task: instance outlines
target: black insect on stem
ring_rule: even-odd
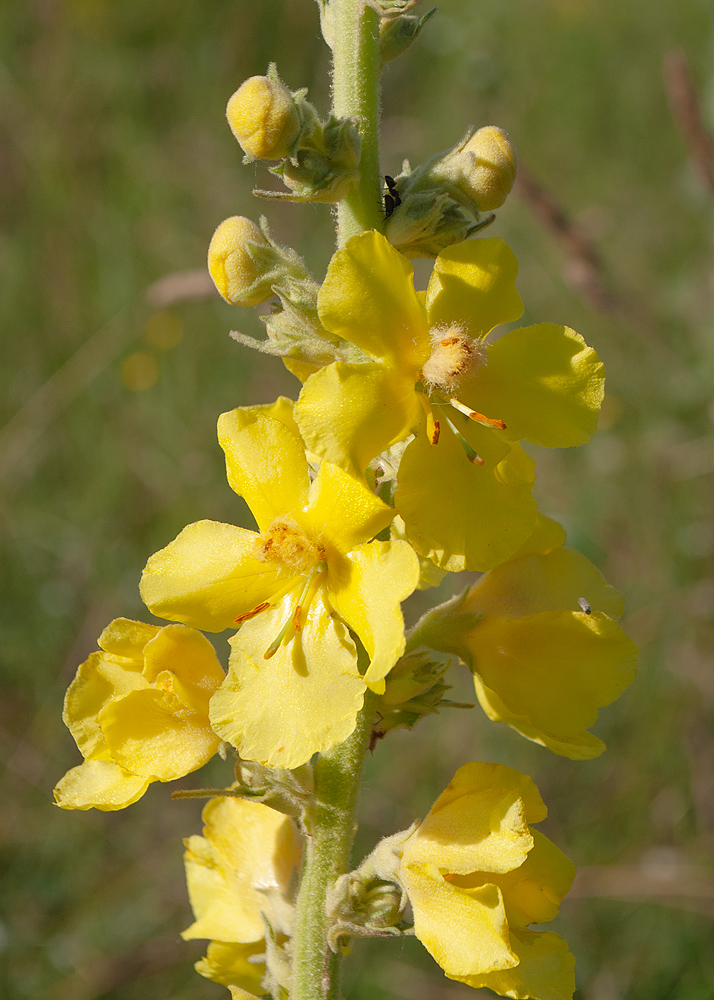
[[[402,203],[398,192],[394,178],[386,174],[384,178],[387,189],[387,193],[384,194],[384,207],[385,217],[389,218],[397,207]]]

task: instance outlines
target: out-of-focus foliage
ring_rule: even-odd
[[[4,368],[0,448],[3,500],[1,739],[6,765],[0,814],[3,861],[0,994],[54,1000],[197,1000],[225,995],[191,970],[201,948],[177,939],[190,920],[181,865],[181,837],[200,832],[199,803],[170,802],[167,787],[154,785],[141,802],[121,814],[61,813],[51,805],[51,786],[80,759],[59,717],[63,691],[104,625],[118,614],[149,621],[136,588],[144,560],[189,521],[205,517],[251,525],[247,512],[225,483],[214,423],[221,410],[268,400],[298,387],[276,359],[255,356],[227,339],[231,326],[259,334],[251,315],[211,297],[162,308],[147,303],[146,288],[168,273],[203,267],[210,234],[225,216],[261,212],[249,189],[268,180],[261,166],[241,167],[241,153],[224,120],[225,101],[241,82],[275,60],[288,87],[306,87],[321,113],[327,111],[327,57],[311,0],[25,0],[0,8],[0,307]],[[523,167],[555,196],[602,257],[603,289],[594,288],[584,264],[537,219],[523,193],[512,195],[489,234],[505,236],[522,262],[520,284],[530,323],[550,318],[581,330],[607,364],[609,396],[598,436],[584,449],[538,453],[541,507],[567,525],[569,537],[629,599],[624,626],[643,649],[640,679],[596,727],[608,753],[583,764],[563,760],[468,711],[425,720],[413,733],[391,732],[368,764],[358,847],[368,851],[377,836],[405,827],[425,810],[464,758],[496,760],[532,774],[551,810],[545,830],[587,872],[558,919],[578,960],[580,1000],[705,1000],[714,993],[712,848],[714,841],[714,525],[711,496],[714,471],[714,311],[712,202],[693,172],[668,108],[662,78],[662,55],[680,45],[687,52],[709,124],[714,126],[714,16],[705,0],[660,4],[634,0],[443,0],[417,43],[384,74],[384,169],[391,174],[455,143],[467,124],[502,126],[515,142]],[[346,967],[350,998],[475,996],[474,991],[446,981],[417,945],[360,944]],[[267,205],[275,238],[303,253],[320,278],[333,246],[328,208]],[[184,784],[226,779],[221,761]],[[466,677],[457,697],[470,697]]]

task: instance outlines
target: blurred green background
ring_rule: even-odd
[[[248,523],[244,505],[228,489],[214,430],[218,412],[298,390],[277,360],[254,355],[228,339],[229,328],[259,333],[257,317],[210,296],[166,304],[172,289],[146,290],[164,276],[202,267],[212,230],[228,214],[265,212],[279,241],[295,246],[321,276],[332,248],[328,209],[256,204],[249,190],[268,179],[262,167],[246,167],[223,118],[226,99],[240,83],[275,59],[285,80],[326,110],[328,61],[312,0],[9,0],[0,7],[0,320],[4,358],[0,462],[3,536],[0,736],[5,766],[0,813],[3,870],[0,994],[13,1000],[210,1000],[227,994],[192,971],[201,943],[182,944],[177,933],[190,922],[181,863],[181,837],[200,831],[200,803],[170,801],[170,787],[154,785],[142,801],[120,814],[61,813],[50,804],[53,784],[80,757],[60,717],[64,689],[112,616],[144,617],[136,585],[145,559],[190,521],[206,517]],[[595,726],[609,751],[595,762],[572,763],[487,722],[478,710],[433,718],[380,744],[368,765],[361,812],[360,844],[405,826],[426,809],[464,759],[498,760],[532,773],[551,809],[545,829],[584,870],[557,923],[578,959],[579,1000],[705,1000],[714,996],[714,662],[714,403],[714,264],[711,193],[694,170],[667,101],[662,57],[680,46],[688,57],[705,121],[714,126],[714,15],[708,0],[654,4],[645,0],[442,0],[420,43],[387,70],[384,83],[384,171],[396,174],[405,155],[415,163],[458,140],[466,124],[498,124],[510,131],[526,170],[550,195],[525,184],[502,209],[490,233],[506,237],[521,260],[520,287],[530,321],[566,322],[582,332],[607,363],[609,395],[599,435],[585,448],[538,454],[541,508],[566,524],[570,538],[629,598],[625,627],[642,648],[640,679]],[[416,941],[359,944],[346,968],[347,1000],[464,998],[475,992],[446,980]],[[229,781],[229,766],[218,761],[184,785]],[[468,677],[455,679],[457,695],[469,698]]]

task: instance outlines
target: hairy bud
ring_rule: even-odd
[[[210,242],[208,253],[208,269],[219,293],[227,301],[235,305],[248,306],[257,305],[271,296],[272,289],[255,249],[269,246],[257,225],[245,217],[235,216],[227,219],[218,226]]]
[[[513,186],[517,170],[516,152],[506,132],[495,126],[487,126],[479,129],[473,134],[468,133],[456,146],[430,167],[429,174],[430,180],[440,182],[456,201],[479,213],[491,211],[500,207],[505,201]]]
[[[275,67],[272,63],[266,76],[254,76],[245,81],[229,100],[226,111],[228,122],[235,137],[250,159],[275,160],[290,156],[301,131],[301,120],[297,105],[290,90],[280,81]]]

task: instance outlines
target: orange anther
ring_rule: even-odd
[[[270,607],[270,602],[266,601],[258,605],[252,610],[234,618],[234,623],[239,625],[257,615]]]

